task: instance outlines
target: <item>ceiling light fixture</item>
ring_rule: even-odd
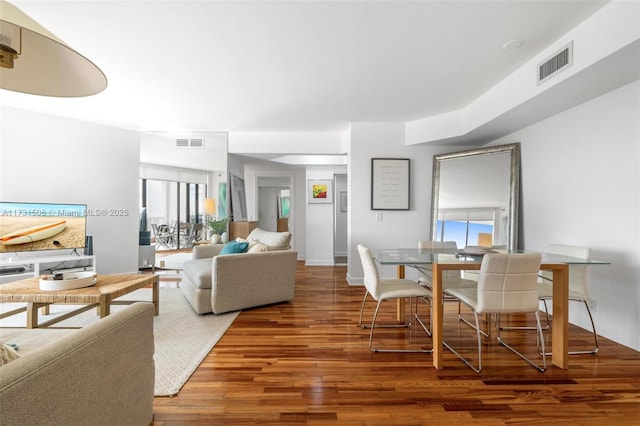
[[[106,89],[107,80],[103,72],[93,63],[67,45],[15,6],[4,0],[0,0],[0,88],[20,92],[39,95],[59,97],[78,97],[96,94]]]
[[[524,43],[522,40],[518,39],[512,39],[514,40],[510,40],[503,44],[503,46],[502,46],[504,50],[510,50],[520,48]]]

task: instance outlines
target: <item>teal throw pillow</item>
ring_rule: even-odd
[[[248,251],[249,242],[243,242],[231,241],[224,245],[219,254],[222,255],[228,254],[245,253]]]

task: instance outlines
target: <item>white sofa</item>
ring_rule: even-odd
[[[290,232],[280,233],[264,231],[257,227],[247,238],[257,250],[253,252],[237,254],[219,255],[224,245],[215,244],[196,246],[193,250],[193,259],[188,261],[183,265],[182,280],[180,287],[187,300],[198,314],[213,313],[218,314],[291,300],[294,296],[297,252],[290,249]]]
[[[2,340],[18,344],[20,357],[0,367],[0,425],[149,425],[153,420],[153,407],[155,372],[154,360],[153,315],[153,304],[138,302],[121,309],[98,321],[80,329],[0,329]]]

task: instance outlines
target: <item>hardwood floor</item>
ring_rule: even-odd
[[[599,355],[571,355],[568,371],[552,367],[542,374],[503,347],[496,345],[494,337],[483,345],[483,373],[475,374],[450,352],[445,350],[445,370],[437,371],[431,367],[431,354],[371,353],[368,348],[369,331],[356,326],[364,287],[348,286],[345,279],[346,267],[305,267],[300,262],[297,272],[296,295],[292,302],[247,310],[241,314],[185,385],[177,396],[154,398],[154,425],[235,425],[262,424],[285,425],[414,425],[437,424],[486,425],[522,424],[533,425],[640,425],[640,353],[601,337]],[[475,333],[457,320],[457,303],[447,303],[445,315],[445,339],[463,347],[465,353],[474,357]],[[378,344],[392,346],[410,337],[410,345],[430,347],[430,340],[419,330],[380,329]],[[535,338],[533,333],[511,332],[505,335],[515,346],[534,348],[530,353],[535,356]],[[570,348],[592,344],[590,332],[571,326]],[[381,320],[393,321],[395,302],[386,302]],[[375,303],[369,298],[369,319]],[[513,320],[528,321],[520,317]]]

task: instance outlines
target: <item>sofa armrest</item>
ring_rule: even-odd
[[[155,371],[153,356],[154,351],[153,328],[153,305],[149,303],[135,303],[100,320],[68,335],[53,343],[0,367],[0,425],[50,424],[81,425],[114,425],[118,424],[147,425],[153,421],[153,406]]]
[[[297,252],[292,250],[282,250],[271,252],[235,254],[217,256],[213,259],[212,270],[212,282],[211,303],[213,312],[217,314],[290,300],[294,298]]]
[[[192,251],[193,259],[211,258],[218,255],[224,246],[224,244],[206,244],[204,245],[200,245],[194,246]]]

